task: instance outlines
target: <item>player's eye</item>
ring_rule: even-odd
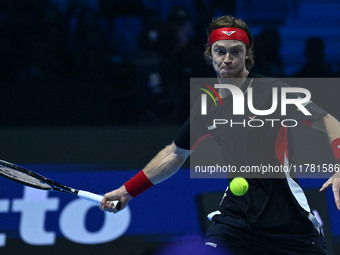
[[[226,51],[224,49],[220,48],[215,48],[214,50],[217,55],[225,55],[226,53]]]
[[[236,55],[240,54],[241,51],[238,49],[233,49],[231,52],[231,54]]]

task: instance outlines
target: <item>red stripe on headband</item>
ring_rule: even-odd
[[[246,31],[243,30],[238,28],[228,27],[224,27],[226,28],[221,28],[213,30],[210,34],[209,39],[209,46],[210,46],[215,42],[219,40],[236,40],[241,41],[245,43],[249,46],[249,39],[247,34]]]

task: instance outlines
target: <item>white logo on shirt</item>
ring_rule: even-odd
[[[207,246],[211,246],[215,248],[217,247],[217,244],[210,242],[206,242],[205,245]]]

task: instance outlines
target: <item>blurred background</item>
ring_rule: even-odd
[[[340,37],[340,2],[330,0],[321,1],[311,0],[258,1],[246,0],[184,0],[179,1],[157,0],[13,0],[1,0],[0,8],[0,110],[3,117],[2,125],[76,125],[166,123],[182,123],[187,115],[188,82],[190,77],[205,77],[214,76],[211,66],[206,65],[202,56],[206,39],[206,29],[212,18],[227,14],[242,18],[248,23],[255,38],[255,65],[252,71],[265,75],[279,77],[339,77],[340,53],[339,43]]]
[[[261,0],[0,0],[0,158],[30,167],[69,185],[104,193],[119,186],[147,163],[153,155],[172,140],[189,113],[189,77],[215,77],[212,67],[206,64],[203,57],[207,26],[213,17],[232,15],[245,19],[252,32],[255,40],[255,65],[251,71],[274,77],[300,77],[335,78],[340,76],[340,2],[333,0],[285,0],[279,1]],[[188,170],[184,169],[170,180],[135,200],[131,206],[131,213],[112,217],[122,217],[129,222],[119,238],[105,233],[106,218],[91,208],[86,211],[80,233],[97,241],[87,243],[72,239],[62,220],[71,207],[72,199],[54,193],[47,196],[58,200],[58,206],[53,209],[39,209],[45,212],[40,233],[42,237],[51,233],[54,238],[39,242],[26,240],[23,235],[33,236],[38,234],[24,229],[21,207],[16,204],[21,200],[28,202],[33,193],[16,184],[0,179],[0,249],[6,254],[48,251],[52,254],[81,252],[85,254],[96,254],[100,251],[116,254],[153,254],[173,240],[197,240],[204,231],[204,218],[201,214],[209,201],[216,201],[215,192],[225,190],[227,180],[190,180]],[[334,247],[340,242],[339,219],[330,193],[326,193],[324,218]],[[333,86],[329,89],[320,84],[316,91],[324,93],[326,101],[338,102],[339,87]],[[306,180],[301,183],[308,189],[318,189],[323,180]],[[99,219],[97,225],[91,227],[91,215]],[[101,234],[108,238],[100,239]],[[204,196],[212,192],[211,197]]]

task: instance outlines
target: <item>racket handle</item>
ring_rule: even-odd
[[[100,204],[102,199],[103,199],[103,196],[93,193],[87,191],[79,190],[77,194],[80,198],[90,201],[95,203]],[[113,201],[114,205],[118,211],[120,206],[119,201],[115,200],[117,201]]]

